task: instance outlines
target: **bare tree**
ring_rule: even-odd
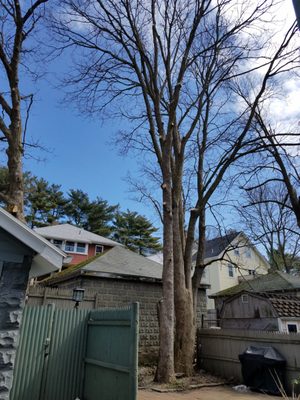
[[[299,231],[292,210],[287,206],[288,198],[284,184],[272,183],[247,192],[244,206],[241,202],[238,209],[244,229],[244,230],[255,243],[262,245],[269,258],[269,262],[274,269],[282,269],[286,272],[290,272],[294,262],[299,261],[300,241]]]
[[[160,349],[157,376],[158,381],[171,381],[174,377],[174,330],[175,334],[175,359],[176,369],[191,375],[195,336],[195,312],[197,291],[203,269],[205,230],[205,208],[229,167],[235,160],[251,151],[251,128],[256,109],[261,104],[268,82],[274,72],[274,65],[279,56],[283,57],[293,32],[289,32],[283,46],[269,57],[262,56],[261,51],[268,42],[267,36],[260,42],[250,28],[252,24],[259,25],[274,2],[262,0],[250,5],[245,1],[235,13],[231,12],[233,5],[230,0],[214,2],[210,0],[176,1],[111,0],[87,2],[80,0],[65,0],[58,8],[52,24],[64,48],[80,48],[81,54],[74,66],[75,73],[67,79],[73,88],[69,98],[76,101],[84,112],[99,113],[110,110],[110,114],[128,119],[128,129],[122,132],[122,144],[151,154],[157,162],[162,192],[163,249],[163,297],[160,309]],[[185,199],[183,193],[183,178],[186,168],[193,170],[196,181],[196,202],[190,213],[187,238],[185,234]],[[254,94],[244,107],[237,107],[240,96],[247,97],[242,87],[245,77],[263,67],[267,71],[259,81]],[[199,218],[199,249],[194,284],[192,282],[192,250],[196,225]],[[247,64],[249,59],[261,60],[255,65]]]
[[[0,91],[0,105],[2,112],[0,118],[0,130],[2,134],[1,141],[5,143],[7,157],[8,175],[8,187],[1,187],[0,199],[6,203],[9,211],[15,215],[19,219],[24,220],[23,189],[22,160],[24,148],[25,135],[28,115],[32,104],[32,95],[27,96],[21,93],[20,84],[20,69],[25,61],[24,57],[31,49],[24,46],[30,39],[43,12],[43,5],[49,0],[24,1],[14,0],[0,0],[0,70],[3,74],[2,87]],[[24,114],[22,108],[23,103],[26,109]]]

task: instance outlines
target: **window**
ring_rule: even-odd
[[[76,250],[77,253],[85,253],[86,251],[86,244],[84,243],[77,243]]]
[[[254,275],[253,276],[256,274],[255,270],[248,270],[248,274],[250,275]]]
[[[62,249],[62,242],[63,244],[62,240],[59,240],[53,239],[53,244],[57,247],[61,249]]]
[[[75,250],[75,244],[74,242],[66,241],[65,247],[65,251],[74,252]]]
[[[96,255],[102,253],[104,251],[104,247],[101,245],[96,245],[95,249],[95,253]]]
[[[295,324],[287,324],[288,332],[291,333],[296,333],[298,332],[297,327],[297,325]]]
[[[242,303],[248,303],[248,295],[244,295],[246,294],[242,295]]]
[[[234,252],[235,255],[238,256],[239,256],[240,252],[239,253],[239,249],[235,249]]]
[[[251,250],[250,249],[246,249],[245,254],[247,258],[251,258]]]
[[[234,268],[232,264],[228,264],[228,273],[229,277],[234,277]]]

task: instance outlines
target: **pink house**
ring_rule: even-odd
[[[120,246],[120,244],[114,241],[93,233],[87,231],[82,228],[71,225],[72,224],[63,224],[55,225],[39,228],[35,228],[35,231],[42,236],[47,239],[56,246],[65,252],[71,259],[69,265],[77,264],[106,250],[116,246]]]

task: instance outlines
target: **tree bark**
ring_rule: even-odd
[[[183,232],[183,216],[184,212],[181,200],[182,192],[181,188],[182,176],[182,160],[179,164],[179,168],[173,172],[173,222],[174,262],[174,291],[175,313],[175,341],[174,345],[175,371],[183,373],[187,376],[191,376],[193,372],[193,361],[195,338],[195,320],[193,312],[193,301],[191,280],[187,280],[185,274],[184,260],[185,240]]]
[[[159,358],[155,379],[162,383],[168,383],[174,381],[175,377],[174,370],[174,274],[173,251],[173,224],[172,201],[172,187],[171,164],[171,139],[169,136],[168,142],[163,148],[163,158],[164,162],[162,166],[163,180],[162,188],[163,198],[163,218],[164,222],[163,231],[163,258],[162,289],[163,295],[160,307],[159,318],[160,330],[159,335],[160,339]]]

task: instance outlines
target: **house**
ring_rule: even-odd
[[[13,373],[16,351],[18,345],[20,324],[28,281],[32,277],[47,274],[61,269],[65,258],[66,254],[11,215],[0,207],[0,385],[1,399],[5,400],[8,399],[12,384]]]
[[[300,332],[300,297],[278,293],[267,292],[263,293],[256,293],[243,291],[226,299],[223,303],[220,313],[220,327],[224,329],[239,329],[248,330],[271,331],[278,331],[287,333],[296,332]]]
[[[242,293],[243,291],[252,292],[258,294],[266,293],[281,294],[292,296],[300,297],[300,278],[280,271],[270,271],[269,273],[264,275],[255,277],[253,280],[245,280],[238,284],[232,287],[221,291],[210,296],[214,300],[218,315],[219,315],[223,305],[224,301],[233,296]]]
[[[266,274],[270,266],[265,258],[242,232],[231,232],[226,235],[217,237],[206,241],[205,248],[205,263],[207,266],[202,278],[202,283],[211,287],[207,291],[207,296],[211,296],[215,293],[233,286],[237,285],[240,281],[252,279],[257,275]],[[151,259],[162,264],[163,261],[162,252],[149,257]],[[215,308],[213,299],[208,297],[207,302],[207,309],[212,310]],[[196,260],[196,254],[193,255],[194,264]]]
[[[253,279],[257,275],[262,275],[267,274],[270,266],[266,259],[250,241],[244,233],[240,232],[233,232],[223,236],[218,237],[206,241],[205,252],[205,264],[207,265],[203,279],[203,283],[207,283],[211,286],[207,291],[207,297],[221,291],[236,285],[241,281]],[[208,297],[207,309],[215,309],[214,301]]]
[[[129,250],[122,246],[116,246],[98,255],[92,259],[78,265],[73,266],[43,281],[42,284],[48,287],[70,289],[78,287],[97,291],[96,308],[101,307],[120,307],[135,302],[140,302],[140,333],[139,352],[140,362],[145,364],[156,360],[158,352],[159,340],[159,330],[157,314],[158,306],[162,298],[162,265]],[[206,309],[206,296],[205,291],[207,286],[201,285],[198,290],[198,305],[197,309],[199,322]]]
[[[120,244],[114,241],[93,233],[87,231],[82,228],[71,225],[71,224],[66,223],[64,224],[60,224],[39,228],[35,228],[35,231],[42,236],[47,239],[56,246],[61,249],[71,257],[70,265],[81,263],[91,257],[101,253],[115,246],[120,246]]]

